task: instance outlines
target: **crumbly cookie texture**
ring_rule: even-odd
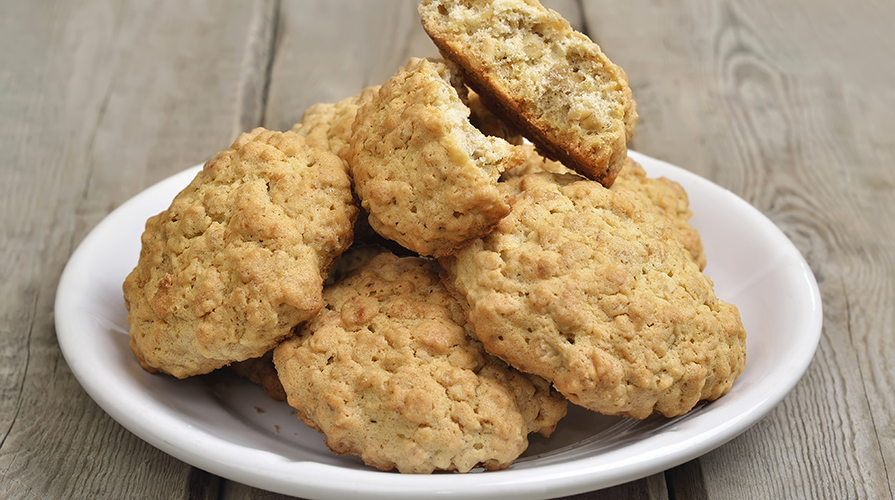
[[[689,198],[683,187],[678,183],[666,178],[649,178],[642,166],[633,160],[628,158],[611,189],[617,191],[627,190],[640,197],[645,207],[667,215],[671,220],[675,236],[682,244],[701,272],[706,267],[706,259],[701,238],[698,232],[688,223],[693,214],[689,206]]]
[[[418,7],[423,26],[444,57],[460,66],[463,78],[499,116],[518,129],[550,157],[590,178],[610,187],[626,158],[626,142],[632,138],[637,119],[636,106],[624,71],[609,60],[599,47],[586,36],[576,31],[557,13],[542,6],[535,0],[505,0],[492,2],[479,0],[423,0]]]
[[[422,255],[439,256],[447,255],[490,231],[499,220],[509,212],[509,199],[495,186],[501,172],[522,162],[525,158],[521,151],[501,138],[485,136],[469,122],[470,112],[457,91],[466,91],[443,62],[413,58],[382,86],[377,94],[357,112],[347,156],[358,197],[369,216],[370,225],[376,232]]]
[[[292,131],[305,136],[309,145],[315,147],[327,150],[344,158],[343,148],[347,147],[351,134],[351,128],[359,108],[364,104],[370,101],[379,90],[379,86],[372,86],[365,89],[358,95],[349,97],[335,103],[320,103],[313,105],[306,110],[300,123],[294,125]]]
[[[382,253],[342,281],[324,290],[326,307],[295,336],[274,349],[274,361],[290,402],[304,422],[325,434],[325,444],[337,454],[358,454],[366,464],[384,470],[396,469],[403,473],[430,473],[438,470],[467,472],[478,465],[490,470],[505,468],[527,448],[527,435],[533,431],[548,436],[566,411],[566,402],[545,380],[516,371],[484,351],[480,343],[468,334],[462,309],[440,282],[435,261]]]
[[[629,157],[610,189],[617,191],[628,190],[640,197],[645,207],[666,214],[671,218],[676,237],[684,246],[701,271],[706,267],[706,259],[700,234],[688,223],[693,214],[690,209],[688,195],[681,185],[667,178],[649,178],[642,166]],[[575,173],[560,163],[540,156],[533,146],[523,145],[528,154],[527,160],[518,166],[501,174],[501,181],[541,172],[548,172],[566,174]]]
[[[298,324],[312,317],[322,306],[322,284],[332,261],[351,244],[353,223],[358,211],[353,199],[349,177],[344,162],[331,153],[307,146],[303,137],[291,132],[282,133],[258,129],[240,136],[229,149],[212,157],[189,185],[177,195],[167,210],[147,220],[138,264],[125,280],[123,287],[130,326],[131,348],[144,369],[164,372],[180,378],[206,373],[236,361],[259,357],[272,348]]]
[[[699,400],[714,400],[727,392],[745,367],[745,332],[737,309],[715,297],[711,280],[702,274],[678,240],[668,217],[644,206],[642,198],[628,190],[614,191],[576,175],[541,173],[514,179],[502,184],[517,197],[511,214],[500,223],[495,231],[452,256],[441,259],[446,285],[467,302],[469,320],[486,349],[519,369],[546,378],[571,401],[601,413],[643,418],[656,411],[670,417],[687,413]]]

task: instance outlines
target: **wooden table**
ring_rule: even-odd
[[[413,0],[342,1],[208,0],[141,2],[122,0],[0,2],[0,222],[0,498],[283,498],[200,471],[144,443],[105,414],[79,386],[62,356],[55,336],[53,303],[60,274],[73,249],[105,215],[149,185],[224,150],[238,134],[257,126],[288,130],[312,103],[335,101],[386,79],[411,56],[433,56],[436,50],[420,28]],[[628,72],[641,117],[632,148],[684,167],[735,192],[772,219],[803,253],[819,282],[824,308],[823,334],[814,360],[800,383],[769,416],[737,438],[702,457],[659,474],[575,498],[874,498],[892,498],[895,485],[895,170],[895,5],[892,1],[797,0],[705,1],[548,1]]]

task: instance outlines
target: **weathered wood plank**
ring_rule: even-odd
[[[199,162],[230,143],[235,125],[246,111],[237,83],[249,37],[245,21],[253,16],[253,4],[197,1],[152,3],[92,0],[77,2],[4,2],[0,7],[0,45],[14,49],[0,52],[0,146],[4,152],[0,177],[6,191],[0,202],[0,433],[0,496],[16,498],[147,498],[187,496],[191,468],[136,438],[101,411],[79,386],[59,353],[53,322],[53,303],[60,272],[74,247],[106,213],[154,181]]]
[[[893,354],[891,317],[893,270],[891,251],[895,238],[891,223],[867,211],[892,207],[892,138],[895,122],[888,110],[892,109],[891,65],[879,65],[895,56],[888,31],[894,16],[890,5],[872,11],[839,2],[689,2],[673,5],[660,2],[586,2],[585,19],[604,48],[629,74],[642,117],[634,147],[703,174],[744,197],[775,221],[803,252],[819,280],[825,307],[825,328],[818,354],[802,382],[770,416],[739,438],[703,458],[668,472],[673,496],[719,498],[807,496],[813,498],[892,498],[892,388],[895,372],[886,360]],[[865,126],[870,113],[875,127]]]

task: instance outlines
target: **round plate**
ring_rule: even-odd
[[[688,192],[694,216],[691,223],[702,235],[708,262],[705,272],[713,279],[718,297],[739,307],[747,333],[747,368],[727,395],[673,420],[655,416],[640,421],[599,415],[572,405],[551,439],[532,436],[528,451],[506,470],[460,474],[405,475],[378,471],[364,466],[358,458],[333,455],[325,446],[321,435],[302,424],[288,405],[271,400],[256,385],[223,373],[182,380],[144,372],[129,349],[122,283],[137,262],[145,219],[166,209],[175,195],[192,180],[200,167],[191,168],[152,186],[111,213],[85,238],[66,266],[58,286],[55,321],[59,343],[70,368],[87,392],[105,411],[133,433],[167,453],[204,470],[255,487],[311,499],[349,498],[408,499],[437,494],[440,498],[553,498],[603,488],[647,476],[700,456],[740,434],[768,413],[795,385],[809,365],[818,344],[822,322],[821,300],[815,278],[797,249],[771,221],[736,195],[683,169],[631,151],[630,156],[641,163],[651,177],[665,176],[680,183]]]

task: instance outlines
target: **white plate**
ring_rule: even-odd
[[[174,196],[194,177],[199,167],[190,168],[147,189],[111,213],[85,239],[72,256],[60,280],[55,307],[57,335],[67,362],[86,391],[105,411],[133,433],[167,453],[204,470],[251,486],[311,499],[349,498],[394,499],[436,495],[442,498],[552,498],[599,489],[650,475],[698,457],[737,436],[767,414],[797,383],[814,355],[821,331],[822,317],[820,296],[814,276],[796,248],[772,222],[735,194],[682,169],[631,151],[651,176],[664,176],[679,182],[688,192],[695,215],[691,223],[701,232],[709,264],[705,272],[715,280],[717,296],[739,306],[748,335],[746,370],[727,395],[674,420],[654,416],[642,421],[603,416],[572,406],[550,439],[533,436],[529,450],[507,470],[464,474],[404,475],[377,471],[364,466],[357,458],[335,456],[324,446],[322,436],[304,426],[286,404],[272,401],[255,386],[234,377],[214,375],[183,380],[143,372],[128,347],[127,324],[121,284],[137,261],[145,219],[167,208]]]

